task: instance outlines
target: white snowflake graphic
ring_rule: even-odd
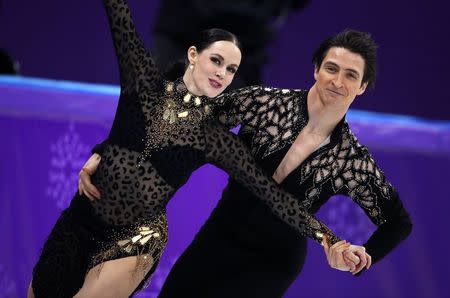
[[[49,176],[49,184],[47,188],[46,193],[56,204],[58,208],[63,209],[67,207],[77,189],[78,177],[78,173],[87,159],[89,151],[89,147],[81,141],[80,135],[76,132],[74,123],[70,123],[68,130],[55,141],[50,147],[50,153],[51,157],[48,178]]]
[[[333,231],[342,239],[344,239],[352,243],[360,245],[366,242],[374,229],[374,227],[363,210],[348,198],[341,196],[337,196],[330,199],[324,207],[326,206],[325,220],[329,227]]]
[[[13,280],[7,273],[3,265],[0,264],[0,298],[8,298],[19,297],[17,291],[16,283]]]

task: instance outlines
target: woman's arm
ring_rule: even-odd
[[[262,126],[269,127],[269,126],[278,127],[282,125],[284,129],[289,129],[289,126],[296,122],[296,117],[302,116],[301,105],[301,94],[307,92],[303,90],[271,88],[259,86],[250,86],[220,95],[217,99],[218,104],[214,111],[218,116],[219,122],[229,128],[235,127],[236,125],[241,124],[253,129],[257,129]]]
[[[121,92],[127,94],[135,92],[140,96],[146,96],[150,92],[159,88],[162,81],[156,66],[150,54],[146,49],[142,41],[139,37],[136,31],[127,2],[124,0],[103,0],[104,5],[108,18],[114,45],[118,61],[120,72],[120,76]]]
[[[303,235],[310,237],[319,243],[321,243],[325,234],[331,246],[340,240],[330,229],[302,208],[298,200],[293,196],[280,188],[273,179],[268,176],[257,164],[247,148],[238,137],[228,132],[225,127],[215,122],[211,121],[205,125],[206,160],[224,170],[267,204],[271,208],[272,212]]]

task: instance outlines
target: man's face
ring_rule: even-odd
[[[367,83],[362,84],[364,72],[365,63],[362,57],[358,54],[352,52],[344,48],[336,47],[330,48],[322,62],[319,69],[315,68],[314,76],[319,96],[324,105],[331,105],[348,109],[348,108],[354,100],[356,96],[361,95],[367,87]]]

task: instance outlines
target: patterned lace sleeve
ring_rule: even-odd
[[[410,216],[403,206],[398,194],[389,182],[368,151],[366,147],[360,147],[354,157],[348,160],[342,175],[345,181],[347,193],[365,212],[378,227],[367,242],[364,245],[369,253],[372,257],[374,263],[381,259],[385,256],[410,234],[412,227]]]
[[[300,110],[302,105],[299,102],[300,96],[306,92],[304,90],[271,88],[258,86],[250,86],[233,91],[229,93],[225,93],[218,97],[218,105],[216,112],[221,123],[230,128],[240,124],[246,125],[247,127],[257,129],[262,127],[272,131],[276,134],[279,131],[284,131],[287,135],[283,137],[289,137],[290,126],[298,123],[297,118],[302,114]]]
[[[246,147],[239,138],[226,130],[222,125],[212,121],[205,126],[206,160],[222,169],[235,179],[244,185],[254,194],[264,201],[278,217],[294,228],[302,234],[311,238],[320,243],[324,234],[328,236],[329,242],[333,244],[340,240],[330,229],[302,208],[295,197],[279,188],[275,181],[267,176],[260,167],[255,164],[255,160]]]
[[[161,79],[160,75],[150,54],[146,49],[142,41],[139,37],[135,29],[134,23],[131,16],[129,8],[125,0],[103,0],[105,9],[108,16],[111,32],[120,70],[120,76],[121,92],[127,94],[138,91],[139,96],[146,96],[157,87],[160,87]]]

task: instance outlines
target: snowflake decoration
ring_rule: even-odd
[[[49,182],[46,193],[49,197],[53,199],[59,209],[63,209],[67,207],[77,189],[78,178],[78,174],[84,163],[89,152],[89,147],[81,141],[80,135],[76,132],[74,124],[70,123],[68,131],[67,131],[56,140],[50,147],[51,161],[50,159]]]
[[[0,298],[5,297],[18,297],[17,289],[16,284],[12,279],[7,273],[5,269],[4,271],[3,265],[0,264]]]
[[[355,244],[361,245],[367,241],[374,229],[374,227],[363,210],[347,197],[337,196],[330,199],[324,207],[325,211],[325,221],[331,230],[337,234],[341,238]]]

